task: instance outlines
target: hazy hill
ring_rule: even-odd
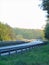
[[[13,28],[11,27],[7,24],[0,23],[0,39],[1,41],[6,40],[6,41],[9,40],[7,41],[12,40],[17,40],[28,39],[32,39],[43,38],[43,34],[44,36],[43,31],[44,30],[36,29],[25,29],[17,28]]]
[[[18,28],[14,28],[14,32],[15,32],[17,38],[21,38],[19,37],[27,39],[32,39],[43,38],[43,33],[44,35],[43,30],[37,29],[24,29]]]

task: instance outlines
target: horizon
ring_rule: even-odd
[[[41,29],[35,28],[37,29],[31,28],[23,28],[17,27],[13,27],[6,23],[0,21],[0,23],[10,26],[11,28],[18,29],[25,29],[30,30],[28,29],[33,30],[43,30],[43,28]]]

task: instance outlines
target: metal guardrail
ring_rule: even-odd
[[[34,47],[43,45],[48,44],[44,42],[44,43],[31,44],[29,43],[23,45],[23,44],[13,46],[9,46],[8,48],[8,46],[4,47],[1,47],[0,50],[0,56],[4,53],[8,53],[9,56],[13,50],[14,51],[17,53],[18,50],[21,50],[20,54],[21,53],[23,52],[23,49],[27,50],[28,49],[29,51],[30,48],[34,48]]]

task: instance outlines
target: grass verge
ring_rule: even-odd
[[[16,54],[8,56],[1,56],[0,59],[0,65],[49,65],[49,44],[42,46],[33,48],[30,52],[28,52],[21,54]]]

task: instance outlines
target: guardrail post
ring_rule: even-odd
[[[26,51],[27,53],[27,49],[26,47]]]
[[[17,51],[16,49],[16,53],[17,55]]]
[[[10,56],[10,48],[8,52],[9,54]]]
[[[1,57],[1,53],[0,51],[0,55]]]
[[[23,53],[23,49],[21,49],[21,55]]]

